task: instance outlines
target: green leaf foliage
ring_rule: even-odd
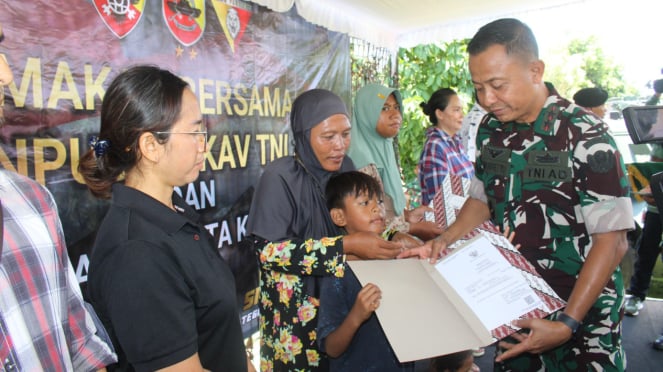
[[[579,89],[589,87],[601,87],[608,92],[609,97],[615,97],[632,95],[637,93],[637,89],[626,81],[623,75],[623,67],[605,54],[600,46],[596,36],[587,36],[589,37],[571,40],[565,47],[552,53],[549,59],[545,61],[547,66],[544,77],[546,81],[551,81],[562,96],[569,98]]]
[[[468,55],[466,50],[469,39],[437,44],[421,45],[408,49],[400,49],[398,55],[398,79],[400,84],[399,88],[403,97],[403,125],[398,137],[400,161],[405,182],[408,184],[417,178],[415,172],[425,139],[425,131],[431,124],[420,108],[420,103],[427,101],[432,94],[438,89],[448,87],[454,89],[466,104],[468,109],[473,103],[473,87],[468,67]]]

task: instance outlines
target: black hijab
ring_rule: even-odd
[[[326,205],[324,191],[329,178],[337,172],[329,172],[322,167],[313,150],[310,140],[311,129],[334,114],[349,115],[343,101],[332,92],[322,89],[313,89],[299,95],[293,103],[290,119],[295,145],[295,156],[282,158],[270,164],[262,175],[254,194],[247,227],[248,232],[270,241],[279,241],[296,238],[305,239],[339,235],[341,231],[333,224]],[[339,172],[353,170],[354,166],[350,158],[346,156]]]
[[[312,128],[333,115],[338,114],[342,114],[350,118],[343,101],[336,95],[328,90],[320,89],[313,89],[302,94],[294,101],[291,114],[291,126],[295,142],[295,156],[302,162],[304,166],[319,183],[322,188],[323,195],[328,180],[335,172],[330,172],[323,169],[312,148],[310,141],[310,136]],[[346,156],[342,165],[341,170],[351,163],[350,157]]]

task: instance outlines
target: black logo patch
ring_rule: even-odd
[[[490,155],[491,158],[494,159],[498,158],[503,152],[504,154],[505,149],[497,149],[489,148],[488,151]]]
[[[607,151],[601,150],[592,155],[588,155],[587,159],[591,170],[596,173],[606,173],[610,171],[614,166],[616,161],[614,152],[610,150]]]
[[[552,155],[551,153],[547,152],[546,151],[545,155],[537,155],[535,159],[536,163],[543,164],[559,164],[560,159],[559,156]]]

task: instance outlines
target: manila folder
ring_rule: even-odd
[[[411,259],[396,260],[348,261],[351,268],[363,286],[370,282],[376,285],[382,290],[381,304],[376,313],[386,336],[400,362],[419,360],[483,346],[493,342],[490,331],[486,329],[465,303],[427,260]]]

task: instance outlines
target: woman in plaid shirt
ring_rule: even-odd
[[[428,102],[422,102],[420,106],[433,125],[426,131],[426,139],[419,163],[419,180],[421,188],[422,205],[428,205],[441,185],[447,174],[453,174],[470,179],[474,174],[474,168],[463,147],[460,138],[457,134],[462,125],[463,115],[462,103],[455,91],[449,88],[442,88],[433,93]]]

